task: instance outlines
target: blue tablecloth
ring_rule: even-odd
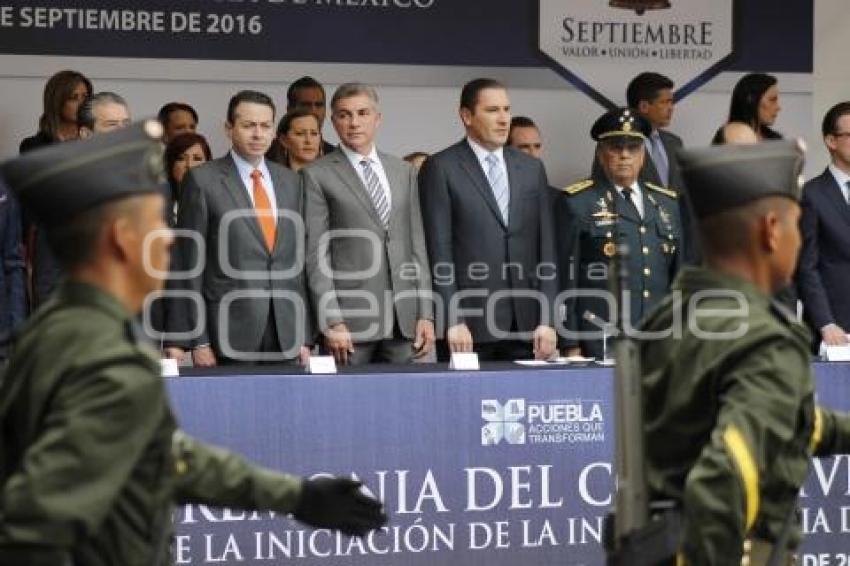
[[[354,374],[330,376],[280,375],[221,375],[168,380],[174,406],[183,427],[200,438],[230,447],[269,467],[304,475],[323,473],[355,475],[384,500],[392,518],[388,530],[359,541],[305,528],[284,517],[187,505],[176,513],[176,564],[281,564],[489,566],[603,564],[600,541],[602,520],[611,504],[614,431],[611,369],[598,368],[529,370],[517,367],[508,371]],[[850,550],[846,535],[850,530],[850,459],[842,456],[816,462],[802,501],[807,553],[837,556]],[[817,364],[819,402],[831,407],[850,410],[850,364]]]

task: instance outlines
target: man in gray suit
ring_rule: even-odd
[[[272,100],[265,94],[253,91],[241,91],[230,100],[225,128],[233,146],[228,155],[192,169],[184,183],[177,222],[178,236],[181,230],[196,237],[180,237],[174,251],[170,288],[187,292],[195,301],[171,299],[167,309],[167,329],[169,333],[181,332],[190,339],[179,339],[166,353],[171,357],[182,358],[186,346],[191,348],[195,366],[213,366],[219,363],[306,361],[312,336],[303,264],[304,254],[304,231],[301,216],[303,200],[297,176],[291,171],[264,159],[275,133],[275,109]]]
[[[376,91],[366,84],[349,83],[338,87],[331,100],[332,122],[341,141],[339,148],[304,169],[301,177],[305,188],[305,220],[307,228],[307,271],[311,296],[326,349],[341,363],[361,364],[375,362],[404,363],[424,356],[433,348],[434,330],[427,255],[422,228],[416,174],[410,163],[376,150],[375,135],[381,119]]]
[[[446,358],[450,352],[476,351],[482,360],[547,359],[555,353],[555,300],[558,286],[556,269],[551,196],[542,162],[506,145],[511,117],[508,93],[502,84],[492,79],[474,79],[462,88],[459,113],[467,134],[466,138],[427,159],[419,174],[423,217],[435,288],[441,297],[447,329],[444,341],[438,344],[438,357]]]

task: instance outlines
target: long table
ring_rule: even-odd
[[[195,436],[233,449],[266,466],[302,475],[329,473],[356,476],[384,500],[391,517],[388,529],[363,539],[350,539],[321,530],[311,531],[286,517],[193,505],[180,508],[176,514],[175,564],[192,564],[417,565],[464,566],[604,564],[600,541],[603,518],[612,504],[614,427],[611,370],[607,368],[522,368],[514,365],[469,372],[450,372],[434,367],[395,368],[391,373],[349,373],[331,376],[242,374],[192,375],[168,380],[174,407],[182,426]],[[806,540],[802,564],[839,564],[850,551],[850,457],[840,456],[815,462],[801,502]],[[815,364],[820,403],[850,411],[850,364]]]

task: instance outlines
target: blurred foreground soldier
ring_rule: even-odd
[[[652,500],[675,500],[683,512],[679,562],[690,565],[739,565],[748,553],[750,565],[764,564],[776,546],[780,565],[793,563],[791,553],[801,540],[796,513],[797,498],[808,471],[809,458],[850,451],[850,419],[815,405],[813,379],[809,364],[809,333],[784,306],[770,297],[791,281],[801,240],[798,228],[802,151],[795,142],[776,141],[737,147],[722,146],[679,153],[684,177],[699,224],[705,266],[682,269],[670,293],[642,326],[642,331],[673,331],[662,338],[641,337],[641,349],[647,478]]]
[[[633,328],[665,294],[680,265],[682,235],[676,191],[638,179],[645,160],[645,141],[651,130],[649,123],[630,109],[623,108],[607,112],[595,121],[590,135],[597,143],[596,154],[602,173],[564,188],[556,206],[560,273],[569,291],[583,294],[567,301],[565,327],[572,333],[579,332],[580,339],[568,336],[564,344],[568,355],[603,356],[603,334],[610,335],[616,313],[610,312],[608,299],[610,262],[619,243],[628,245],[628,310],[621,315]]]
[[[203,444],[180,431],[169,406],[156,353],[137,338],[142,334],[133,321],[148,293],[162,287],[157,271],[167,270],[172,234],[163,221],[165,201],[157,185],[162,175],[160,137],[162,126],[149,120],[122,131],[33,152],[2,167],[10,186],[44,225],[56,255],[68,272],[68,280],[26,325],[12,349],[0,387],[0,564],[28,565],[145,566],[168,564],[173,503],[189,502],[290,513],[306,524],[362,535],[386,522],[380,503],[360,494],[358,482],[340,478],[305,480],[251,465],[232,453]],[[148,257],[143,251],[146,238],[151,237]]]

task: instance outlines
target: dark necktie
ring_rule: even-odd
[[[622,194],[624,198],[627,202],[631,210],[636,214],[638,218],[643,218],[633,198],[633,189],[630,187],[624,187],[622,190]]]

